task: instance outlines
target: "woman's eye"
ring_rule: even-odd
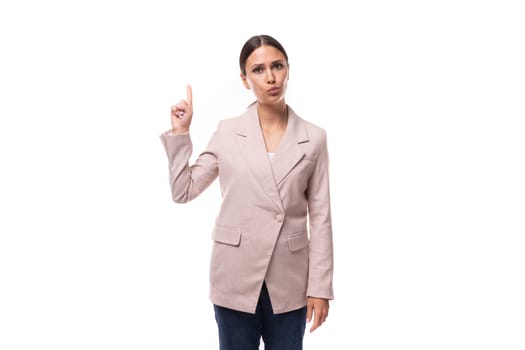
[[[253,69],[253,72],[256,73],[260,73],[264,70],[263,69],[262,67],[257,67]]]
[[[279,69],[279,70],[283,68],[285,66],[281,63],[277,63],[273,66],[278,69]]]

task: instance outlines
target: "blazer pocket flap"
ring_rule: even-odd
[[[306,232],[298,232],[300,233],[296,233],[288,235],[288,244],[289,250],[293,252],[296,251],[300,250],[308,246],[309,241]]]
[[[213,240],[217,242],[226,244],[234,246],[238,246],[240,244],[241,234],[241,230],[236,228],[224,227],[215,226],[213,234]]]

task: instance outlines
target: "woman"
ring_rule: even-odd
[[[172,129],[160,136],[168,156],[170,180],[173,200],[178,203],[188,202],[197,196],[219,176],[222,195],[222,203],[213,232],[213,247],[210,271],[210,298],[213,303],[219,332],[220,350],[257,350],[262,336],[266,350],[302,349],[305,323],[313,319],[310,333],[325,321],[333,294],[332,287],[333,259],[326,131],[298,117],[285,101],[289,70],[288,56],[278,41],[266,34],[249,38],[240,54],[240,76],[245,87],[254,93],[256,100],[242,115],[221,121],[206,149],[190,167],[188,162],[192,152],[189,130],[193,114],[191,86],[187,86],[187,98],[172,106],[171,115]]]

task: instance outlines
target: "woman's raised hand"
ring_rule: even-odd
[[[192,89],[190,85],[187,85],[187,100],[182,100],[175,105],[171,107],[171,115],[172,131],[176,133],[181,133],[188,132],[190,126],[193,113],[192,100]]]

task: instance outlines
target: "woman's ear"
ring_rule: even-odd
[[[245,74],[241,73],[240,76],[243,83],[246,89],[250,90],[250,86],[248,82]]]

